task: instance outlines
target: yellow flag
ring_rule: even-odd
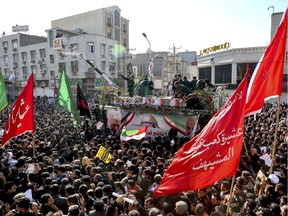
[[[96,157],[98,157],[105,163],[109,163],[111,158],[112,158],[112,155],[108,152],[110,151],[108,151],[102,146],[101,146],[98,151],[96,155]]]

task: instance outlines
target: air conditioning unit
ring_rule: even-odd
[[[13,65],[18,65],[18,63],[17,62],[13,62]]]
[[[42,87],[46,87],[46,83],[45,82],[41,82],[40,85]]]
[[[45,75],[46,73],[46,69],[42,69],[41,72],[42,75]]]
[[[35,64],[35,62],[36,62],[34,58],[33,60],[32,58],[31,63]]]
[[[17,48],[13,48],[13,51],[17,51]]]
[[[42,60],[38,60],[38,64],[42,64]]]
[[[40,59],[43,61],[41,62],[45,62],[45,58]]]
[[[24,64],[25,66],[26,62],[25,60],[21,62],[23,63],[21,64]]]
[[[57,75],[56,74],[55,79],[59,79],[59,75]]]

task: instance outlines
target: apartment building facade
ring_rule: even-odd
[[[121,11],[117,5],[112,7],[104,8],[51,21],[51,28],[46,31],[48,37],[42,37],[18,33],[0,37],[0,66],[2,74],[8,86],[8,94],[13,97],[17,96],[25,85],[30,74],[34,72],[35,86],[34,96],[55,96],[55,92],[59,86],[59,80],[61,71],[65,70],[71,81],[72,90],[76,91],[77,82],[81,84],[83,91],[87,92],[90,97],[94,96],[95,89],[104,85],[104,81],[96,71],[87,64],[85,60],[79,54],[83,53],[86,57],[90,61],[113,81],[118,83],[118,71],[121,70],[121,57],[125,56],[129,46],[129,21],[121,16]],[[66,42],[63,51],[70,54],[64,55],[54,50],[53,40],[60,37]],[[119,56],[115,55],[115,47],[120,47],[121,49]],[[15,77],[14,81],[10,79]]]

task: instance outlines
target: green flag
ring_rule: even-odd
[[[2,75],[2,73],[0,70],[0,111],[6,107],[8,103],[7,97],[6,90],[4,82]]]
[[[78,116],[76,103],[74,99],[73,98],[69,82],[68,78],[65,72],[66,71],[62,71],[61,75],[59,88],[58,91],[58,96],[57,100],[60,107],[61,106],[67,110],[71,114],[73,121],[73,126],[76,128],[78,124]]]

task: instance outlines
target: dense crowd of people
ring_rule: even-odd
[[[0,170],[0,215],[13,216],[36,216],[40,215],[57,216],[65,215],[74,216],[110,216],[125,215],[132,216],[181,215],[212,216],[237,215],[262,215],[287,216],[287,112],[288,108],[287,103],[282,103],[279,117],[279,127],[277,132],[275,160],[271,169],[268,159],[273,150],[277,108],[277,103],[266,103],[261,113],[245,119],[245,132],[242,155],[233,185],[232,176],[223,179],[211,186],[194,191],[188,191],[178,194],[165,195],[157,199],[153,199],[153,191],[161,182],[165,171],[173,159],[173,156],[184,143],[176,133],[169,133],[169,137],[147,137],[139,141],[121,142],[120,137],[120,131],[111,130],[105,126],[97,128],[97,122],[103,119],[95,111],[92,120],[81,117],[82,122],[77,128],[73,128],[70,115],[56,104],[51,103],[45,98],[35,98],[35,133],[28,132],[12,139],[7,145],[1,147],[0,152],[1,159]],[[105,163],[96,156],[101,145],[106,148],[113,156],[109,163]],[[0,112],[2,133],[9,113],[8,107]],[[176,141],[177,147],[170,145],[172,139]]]

